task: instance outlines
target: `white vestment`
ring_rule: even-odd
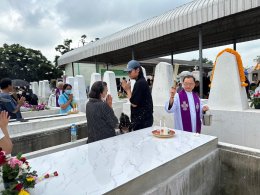
[[[180,100],[179,95],[177,92],[174,97],[174,102],[170,110],[168,110],[169,106],[169,99],[165,104],[165,108],[166,112],[175,114],[174,115],[175,128],[174,126],[174,128],[179,130],[183,130],[182,118],[181,113]],[[190,112],[192,127],[192,132],[196,132],[196,113],[194,99],[192,93],[193,92],[189,92],[185,91],[187,95],[188,99],[188,101]],[[202,118],[202,105],[200,100],[200,118]]]

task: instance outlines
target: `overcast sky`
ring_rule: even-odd
[[[0,0],[0,43],[1,47],[5,43],[9,44],[18,43],[24,46],[41,51],[50,61],[54,61],[54,56],[58,54],[54,49],[58,44],[62,44],[64,39],[68,38],[73,40],[72,47],[77,47],[81,45],[79,41],[82,34],[88,35],[87,41],[90,41],[97,37],[101,38],[133,25],[149,18],[156,16],[173,9],[183,4],[190,2],[192,0],[102,0]],[[252,61],[260,54],[259,46],[260,40],[237,44],[237,49],[241,55],[245,66],[250,66],[256,63]],[[208,58],[214,61],[215,57],[220,50],[226,47],[204,50],[203,56]],[[189,53],[177,55],[173,58],[177,59],[190,60],[198,57],[198,51]]]

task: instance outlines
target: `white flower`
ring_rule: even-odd
[[[17,59],[17,61],[22,61],[19,59]]]
[[[23,171],[25,170],[28,171],[27,168],[28,170],[29,165],[26,165],[26,163],[24,163],[20,166]]]

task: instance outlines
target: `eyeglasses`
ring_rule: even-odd
[[[191,86],[195,85],[195,83],[183,83],[184,86]]]

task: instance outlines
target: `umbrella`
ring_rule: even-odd
[[[29,82],[28,82],[24,80],[19,79],[15,79],[13,80],[12,81],[12,85],[15,86],[21,86],[19,87],[29,86]]]

